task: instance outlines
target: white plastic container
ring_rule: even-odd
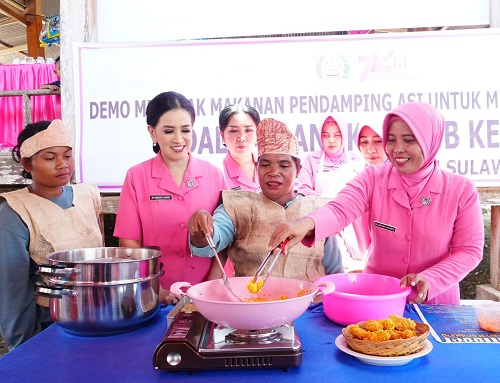
[[[492,302],[483,304],[473,305],[475,310],[479,326],[482,330],[490,332],[500,332],[500,302]]]

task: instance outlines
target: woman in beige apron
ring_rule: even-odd
[[[333,198],[340,192],[350,179],[354,178],[364,166],[358,155],[345,149],[345,137],[347,137],[347,125],[340,116],[329,116],[324,121],[321,132],[321,139],[322,149],[308,154],[303,162],[303,168],[299,177],[298,192],[307,195],[319,195],[324,197]],[[352,271],[362,269],[361,257],[355,232],[352,225],[348,225],[337,237],[342,254],[345,271]]]
[[[41,281],[36,273],[38,262],[48,262],[47,255],[53,252],[77,248],[102,246],[102,237],[98,222],[101,205],[100,195],[96,185],[85,184],[68,186],[74,171],[74,161],[71,142],[64,126],[60,120],[42,121],[27,125],[18,138],[18,143],[13,150],[13,156],[23,167],[23,176],[33,181],[28,187],[0,195],[0,328],[9,348],[15,348],[48,326],[52,321],[48,306],[48,298],[34,297],[35,283]]]

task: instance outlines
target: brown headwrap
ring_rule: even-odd
[[[297,158],[299,158],[299,148],[296,136],[290,131],[284,123],[271,118],[264,119],[258,124],[256,133],[257,137],[258,156],[260,157],[263,154],[287,154]]]
[[[51,147],[60,146],[64,146],[72,148],[71,140],[64,125],[61,120],[57,119],[52,121],[48,127],[44,130],[27,139],[21,144],[20,151],[21,158],[28,158],[30,157],[39,151]]]

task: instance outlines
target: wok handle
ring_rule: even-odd
[[[174,295],[181,296],[186,296],[188,295],[181,290],[181,289],[187,287],[191,287],[191,284],[188,282],[175,282],[170,286],[170,290]]]
[[[329,294],[335,291],[335,285],[333,282],[329,281],[324,281],[326,282],[321,282],[316,285],[317,286],[319,290],[318,291],[314,296],[313,300],[314,300],[319,297],[322,296]]]

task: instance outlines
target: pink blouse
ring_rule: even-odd
[[[196,284],[206,280],[212,259],[192,256],[189,248],[187,222],[190,216],[197,210],[207,210],[212,214],[219,203],[221,191],[227,189],[227,184],[221,171],[212,164],[191,155],[182,185],[178,187],[163,161],[160,152],[156,157],[132,167],[127,173],[120,197],[114,233],[116,237],[142,241],[142,246],[159,246],[162,252],[161,260],[164,264],[165,273],[160,279],[162,286],[167,290],[175,281],[185,281]]]
[[[428,282],[429,287],[427,303],[460,304],[459,282],[478,265],[482,258],[484,239],[484,229],[480,204],[477,189],[471,181],[464,177],[451,174],[436,168],[420,195],[410,207],[407,195],[401,184],[401,178],[390,163],[376,167],[368,167],[348,184],[339,194],[337,198],[309,215],[315,222],[315,238],[304,238],[303,243],[310,246],[315,241],[337,233],[356,218],[367,212],[372,243],[365,272],[389,275],[399,278],[411,273],[418,273]]]

